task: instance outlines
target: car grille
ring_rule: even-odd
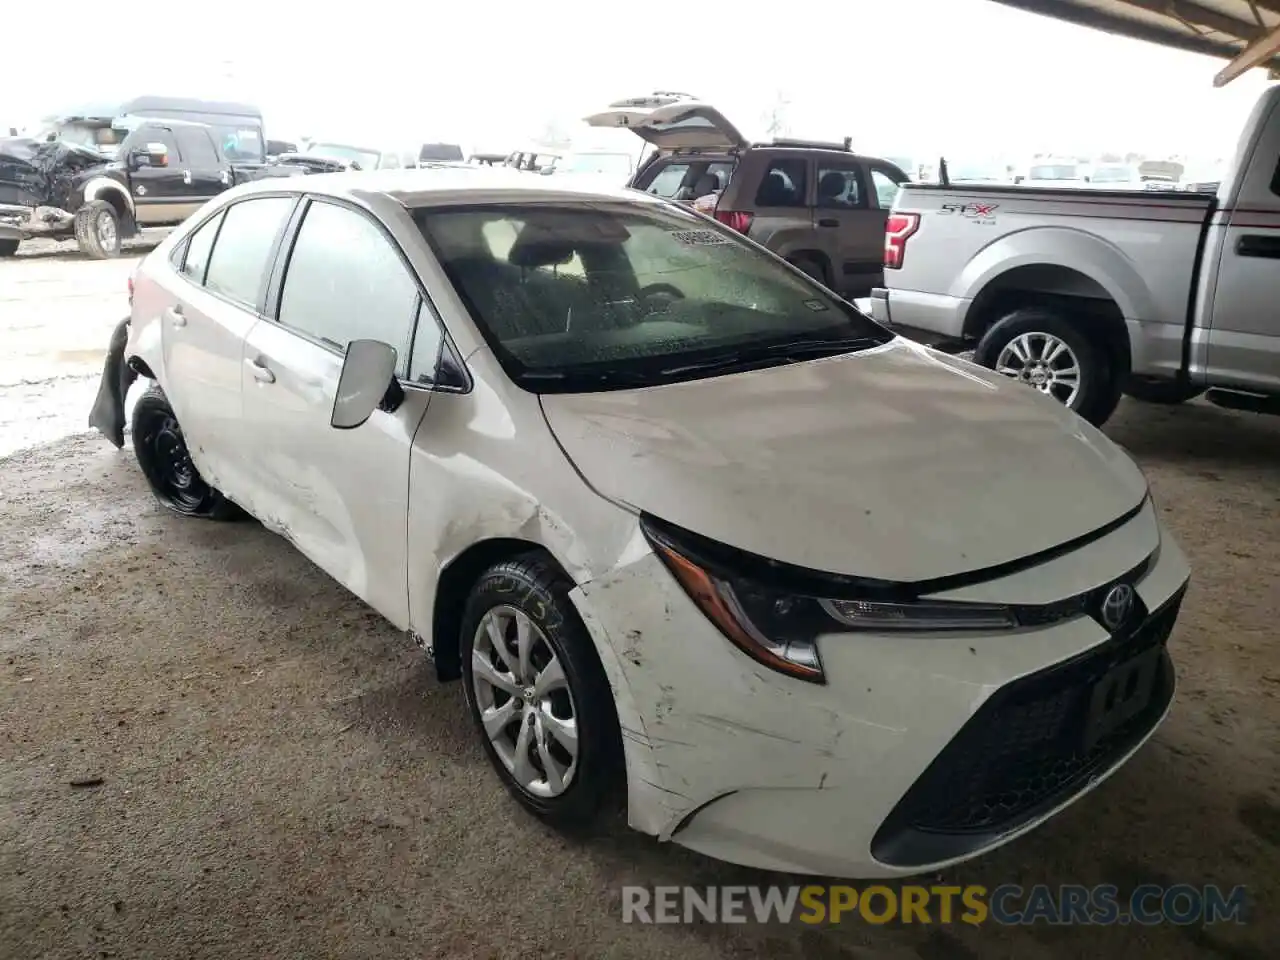
[[[1110,768],[1148,733],[1165,711],[1173,695],[1173,666],[1164,648],[1178,614],[1182,591],[1133,630],[1073,659],[1005,686],[981,707],[910,788],[876,834],[871,851],[881,862],[902,866],[916,866],[959,856],[988,844],[1052,809]],[[1086,740],[1091,697],[1098,682],[1113,668],[1154,647],[1159,647],[1155,689],[1143,709],[1092,742]]]

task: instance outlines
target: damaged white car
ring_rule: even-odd
[[[633,192],[491,170],[442,169],[317,176],[239,186],[211,202],[144,260],[132,282],[132,317],[120,327],[91,422],[122,445],[124,392],[135,374],[153,381],[132,412],[132,447],[158,498],[179,514],[219,518],[251,513],[427,648],[442,679],[461,678],[476,730],[500,779],[531,812],[560,825],[587,822],[623,787],[633,828],[732,862],[845,877],[915,874],[986,851],[1041,823],[1112,773],[1153,733],[1173,700],[1174,672],[1166,646],[1190,574],[1182,552],[1161,528],[1142,474],[1119,448],[1067,409],[993,373],[898,338],[740,234],[675,205]]]

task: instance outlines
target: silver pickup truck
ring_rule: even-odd
[[[904,185],[888,218],[885,245],[885,286],[871,292],[874,317],[908,336],[945,349],[972,349],[977,362],[1053,396],[1096,425],[1110,417],[1123,393],[1151,402],[1177,404],[1206,392],[1210,401],[1231,408],[1280,413],[1280,85],[1263,93],[1241,135],[1234,160],[1215,195],[1184,192],[1121,192],[1015,187]]]

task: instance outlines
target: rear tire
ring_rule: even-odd
[[[11,257],[15,255],[18,249],[20,243],[20,239],[6,238],[0,240],[0,257]]]
[[[73,223],[78,246],[82,253],[93,259],[108,259],[118,257],[122,249],[119,217],[111,204],[103,200],[90,200],[76,212]]]
[[[993,324],[981,338],[975,351],[975,362],[1035,388],[1059,401],[1095,426],[1101,426],[1115,410],[1121,395],[1121,386],[1114,373],[1112,361],[1106,349],[1092,339],[1062,311],[1046,307],[1028,307],[1014,310]]]
[[[460,649],[464,689],[468,708],[488,758],[511,795],[532,814],[559,829],[587,828],[598,819],[623,778],[621,738],[612,693],[592,640],[567,595],[574,584],[546,557],[533,553],[488,568],[472,589],[464,612]],[[521,661],[518,637],[528,636],[528,655]]]
[[[163,392],[158,385],[153,385],[137,400],[132,415],[132,440],[136,458],[153,492],[162,505],[180,516],[226,521],[239,519],[245,515],[242,510],[205,481],[192,463],[177,419]]]
[[[1162,405],[1177,405],[1195,398],[1203,394],[1207,388],[1170,380],[1131,378],[1125,385],[1124,394],[1141,402]]]

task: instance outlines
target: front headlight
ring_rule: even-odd
[[[902,595],[904,588],[890,583],[808,573],[706,541],[649,517],[642,519],[642,530],[660,558],[693,601],[733,644],[754,660],[787,675],[812,682],[826,682],[817,641],[820,635],[845,632],[952,632],[1005,630],[1019,625],[1013,609],[999,605],[921,600]]]

